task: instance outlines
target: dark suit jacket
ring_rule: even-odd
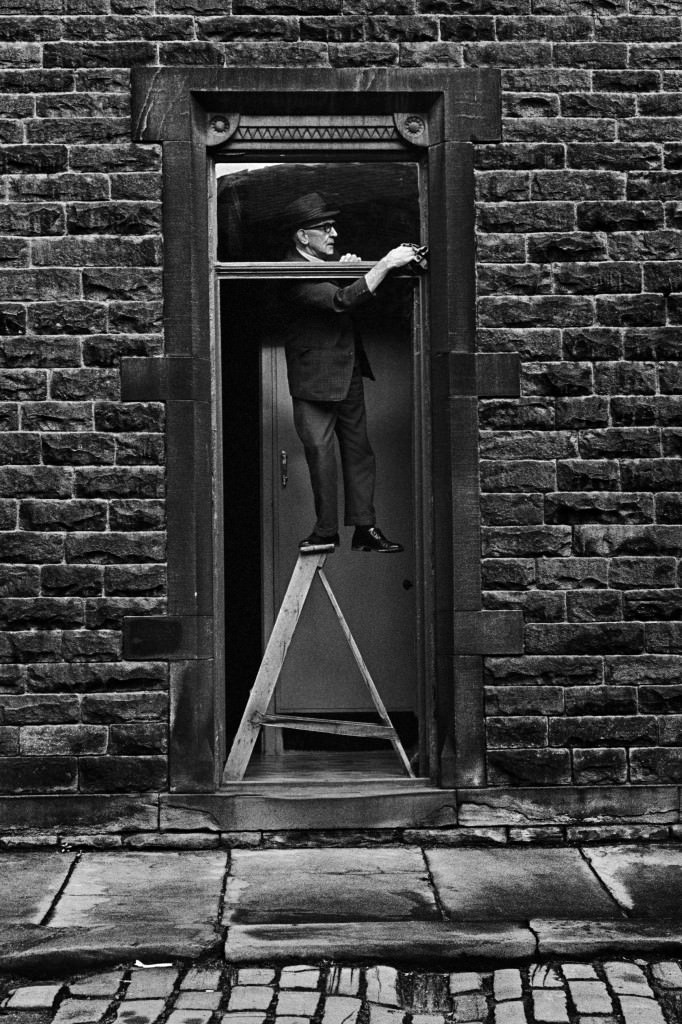
[[[283,288],[281,313],[290,392],[293,397],[314,401],[341,401],[348,393],[356,355],[363,375],[374,379],[359,335],[350,313],[372,297],[364,276],[344,287],[332,281],[296,281]],[[302,260],[300,254],[292,249],[286,256],[286,260]]]

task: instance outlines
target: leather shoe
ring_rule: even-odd
[[[377,526],[373,525],[371,526],[356,526],[352,540],[352,550],[363,551],[372,551],[382,553],[397,553],[401,552],[405,549],[401,544],[388,540]]]
[[[313,553],[321,547],[327,548],[332,547],[336,547],[340,542],[339,533],[328,536],[323,536],[313,532],[311,535],[299,542],[299,550],[302,554]]]

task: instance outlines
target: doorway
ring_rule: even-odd
[[[314,523],[312,494],[302,448],[294,429],[283,348],[277,325],[283,285],[273,264],[283,251],[274,210],[303,189],[323,190],[341,210],[340,252],[351,251],[376,259],[398,242],[420,238],[417,165],[387,163],[372,165],[228,165],[219,167],[218,245],[221,262],[239,264],[239,273],[220,282],[225,541],[227,742],[229,749],[298,554],[298,543]],[[415,278],[387,281],[359,315],[357,324],[377,381],[365,381],[369,433],[377,459],[377,521],[389,536],[405,545],[403,554],[384,556],[350,551],[351,528],[342,528],[341,546],[326,560],[325,571],[361,652],[405,746],[416,753],[419,743],[420,682],[416,487],[418,439],[414,427],[417,396],[414,326]],[[375,721],[372,706],[333,611],[318,579],[310,592],[275,693],[274,712]],[[367,751],[384,742],[306,732],[266,730],[260,751]]]

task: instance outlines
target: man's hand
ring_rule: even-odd
[[[404,267],[418,258],[418,253],[411,244],[403,243],[390,251],[376,263],[374,267],[364,276],[370,291],[374,292],[390,271]]]
[[[361,262],[361,257],[355,254],[349,253],[340,256],[339,262]]]
[[[398,269],[412,262],[416,259],[417,254],[413,246],[403,242],[402,244],[391,250],[386,254],[380,262],[386,264],[388,270]]]

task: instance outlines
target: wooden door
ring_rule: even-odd
[[[351,551],[352,527],[341,526],[341,545],[327,560],[325,571],[389,712],[413,712],[417,705],[417,669],[412,412],[412,344],[409,312],[410,285],[403,286],[406,291],[398,310],[385,303],[362,326],[363,338],[377,381],[364,381],[370,438],[377,458],[376,518],[387,536],[404,544],[404,553],[389,555]],[[263,550],[266,562],[271,556],[272,574],[265,573],[265,632],[270,629],[298,555],[298,543],[315,524],[312,494],[302,447],[294,429],[283,349],[274,337],[263,349],[263,420],[265,492],[272,499],[265,502]],[[277,712],[363,713],[371,710],[371,704],[327,598],[318,580],[304,608],[296,635],[289,650],[276,695]],[[339,522],[344,524],[341,475]]]

